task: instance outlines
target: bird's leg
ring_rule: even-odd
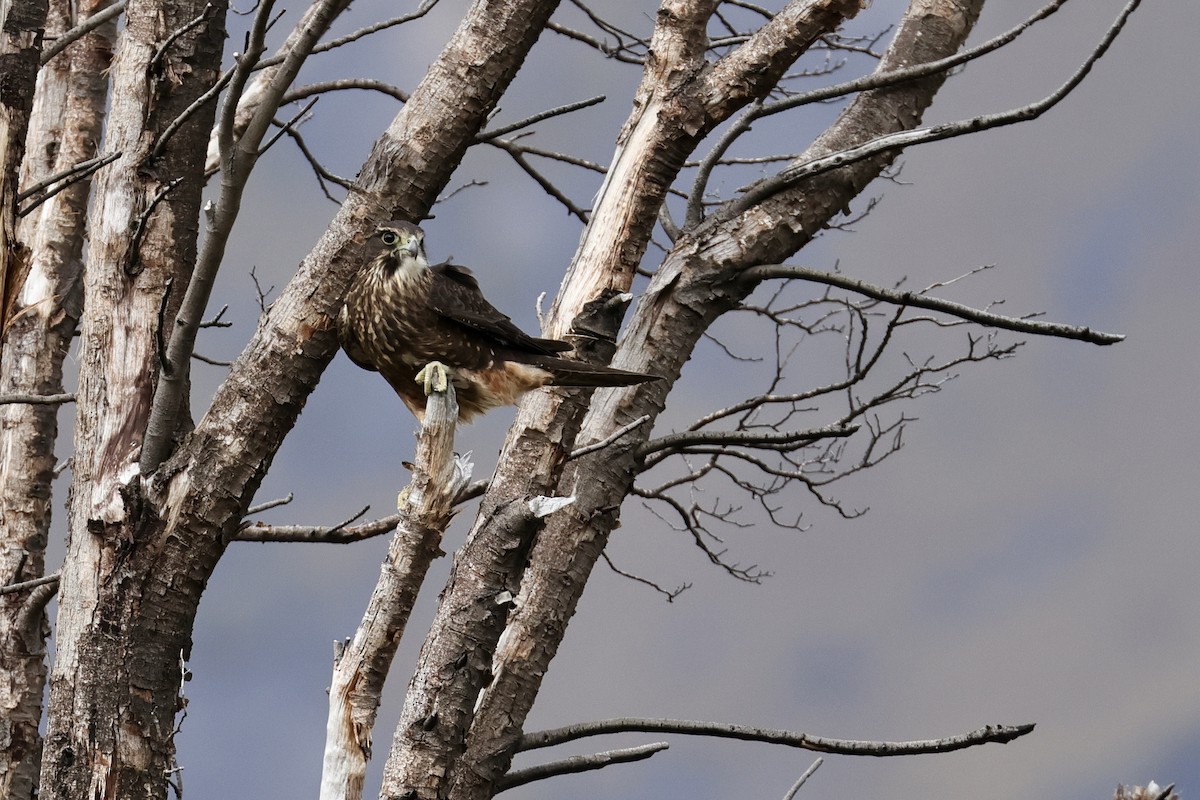
[[[414,378],[423,385],[424,391],[427,396],[435,392],[444,393],[449,385],[450,367],[438,361],[432,361],[419,371]]]

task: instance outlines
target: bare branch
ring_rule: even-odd
[[[706,430],[692,430],[671,434],[647,442],[638,449],[639,456],[645,458],[655,454],[659,456],[647,460],[647,467],[671,454],[689,451],[696,446],[741,447],[786,451],[800,448],[822,439],[851,436],[859,430],[859,426],[835,424],[823,428],[801,431],[760,431],[740,430],[728,431]]]
[[[372,735],[372,730],[384,682],[421,585],[432,560],[442,555],[440,540],[453,515],[454,500],[470,481],[471,463],[453,454],[453,442],[458,409],[452,384],[444,391],[430,395],[418,440],[412,479],[398,499],[397,530],[377,583],[352,642],[341,650],[333,671],[320,800],[358,800]]]
[[[823,763],[823,759],[817,758],[803,774],[796,781],[785,795],[783,800],[793,800],[799,791],[805,784],[808,780]]]
[[[217,122],[217,135],[221,160],[221,191],[208,226],[208,232],[180,306],[166,354],[168,368],[160,372],[147,427],[139,464],[144,475],[155,470],[169,453],[199,327],[239,209],[243,192],[259,155],[258,150],[283,96],[319,38],[343,9],[349,4],[349,0],[320,0],[306,16],[307,24],[298,34],[283,63],[262,91],[262,96],[249,122],[235,143],[235,122],[238,104],[253,67],[265,49],[264,41],[273,0],[262,0],[248,39],[247,51],[238,59],[223,110]]]
[[[270,525],[262,523],[251,523],[240,529],[233,537],[233,541],[260,542],[292,542],[346,544],[357,542],[376,537],[394,531],[402,517],[398,513],[367,523],[350,527],[346,523],[336,526]]]
[[[1087,328],[1000,315],[961,304],[928,296],[921,292],[892,290],[838,274],[805,267],[776,264],[751,267],[742,273],[747,280],[757,281],[780,278],[789,279],[793,278],[833,286],[897,305],[915,307],[942,312],[959,318],[991,327],[1027,333],[1079,340],[1100,345],[1107,345],[1122,342],[1126,336],[1097,331]]]
[[[599,95],[588,99],[567,104],[543,111],[526,118],[490,131],[484,131],[477,135],[476,140],[480,142],[487,142],[542,121],[566,114],[601,103],[606,99],[604,95]]]
[[[201,322],[199,328],[229,328],[233,326],[233,323],[228,321],[222,321],[222,318],[229,308],[228,304],[225,304],[211,319]]]
[[[52,405],[72,402],[76,399],[74,393],[64,393],[60,394],[42,395],[18,394],[0,394],[0,405],[10,404]]]
[[[88,159],[41,180],[16,195],[16,201],[20,203],[42,191],[62,181],[60,185],[54,186],[53,190],[38,198],[34,202],[18,211],[19,218],[25,216],[42,203],[75,183],[88,177],[104,166],[118,159],[122,155],[120,151],[113,153]]]
[[[192,359],[208,365],[226,368],[232,367],[233,362],[230,360],[223,360],[210,357],[198,352],[194,352],[190,355]]]
[[[167,182],[155,195],[150,201],[144,211],[140,214],[134,227],[129,246],[126,251],[127,255],[124,269],[127,274],[136,274],[142,270],[137,262],[142,240],[145,235],[148,224],[159,204],[184,180],[184,176],[179,176]]]
[[[1079,85],[1099,59],[1103,56],[1124,26],[1128,18],[1140,4],[1141,0],[1129,0],[1087,59],[1059,88],[1041,100],[1022,107],[1002,112],[934,126],[900,131],[875,138],[855,147],[787,167],[776,175],[759,181],[721,209],[721,219],[733,218],[768,199],[812,177],[886,153],[898,151],[915,145],[938,141],[1036,119],[1056,105]]]
[[[880,71],[851,81],[798,94],[781,101],[764,106],[758,116],[765,117],[804,105],[821,102],[854,93],[892,87],[910,81],[947,71],[999,49],[1010,43],[1031,27],[1059,10],[1069,0],[1053,0],[1016,26],[979,45],[944,58],[918,64],[906,68]]]
[[[214,101],[236,76],[236,70],[230,70],[224,74],[205,92],[198,97],[164,129],[151,148],[150,161],[155,160],[161,155],[166,145],[171,139],[193,115],[210,102]]]
[[[603,439],[576,449],[568,456],[568,460],[574,459],[595,451],[605,448],[651,419],[650,415],[643,415],[618,429]]]
[[[919,754],[945,753],[989,743],[1007,743],[1033,731],[1035,724],[1025,724],[1013,726],[989,725],[967,733],[938,739],[892,742],[836,739],[789,731],[715,722],[638,718],[618,718],[577,724],[523,735],[516,746],[519,752],[557,745],[591,736],[631,732],[672,733],[734,739],[784,745],[819,752],[847,755],[886,757]]]
[[[416,20],[424,16],[437,5],[438,0],[423,0],[416,10],[411,13],[391,18],[365,27],[339,38],[313,46],[310,52],[314,54],[326,52],[358,40],[374,33]],[[257,63],[254,68],[260,70],[282,64],[287,57],[288,53],[280,53]]]
[[[0,595],[22,592],[44,585],[56,584],[59,580],[59,573],[52,574],[29,580],[9,584],[4,586],[0,586]]]
[[[316,176],[321,189],[326,198],[335,203],[340,202],[330,192],[326,185],[327,181],[349,191],[354,184],[351,180],[341,177],[331,172],[320,163],[315,154],[311,151],[302,135],[293,127],[285,127],[282,122],[276,121],[283,129],[296,145],[302,155],[308,162]]]
[[[605,551],[600,555],[612,572],[622,577],[644,585],[665,596],[667,602],[671,602],[681,594],[693,585],[690,583],[685,583],[673,590],[667,590],[655,582],[648,579],[623,570],[617,567]]]
[[[489,143],[507,152],[517,164],[523,170],[548,194],[559,202],[574,216],[586,225],[588,221],[588,214],[577,206],[550,181],[531,165],[524,157],[520,149],[514,146],[507,140],[497,138],[492,139]]]
[[[811,103],[821,102],[854,93],[891,87],[910,81],[947,71],[992,52],[1010,43],[1032,26],[1056,12],[1068,0],[1055,0],[1040,9],[1020,24],[980,45],[944,58],[904,68],[876,72],[858,79],[796,95],[772,104],[759,100],[747,109],[733,126],[725,132],[701,163],[690,194],[686,223],[689,227],[698,224],[703,217],[703,198],[713,169],[716,165],[733,162],[722,158],[735,141],[748,132],[757,120]],[[746,159],[752,163],[761,162],[766,159]]]
[[[294,500],[294,494],[290,492],[284,497],[278,498],[249,507],[246,512],[247,516],[252,514],[261,513],[267,510],[289,504]]]
[[[74,42],[117,16],[124,11],[127,0],[120,0],[102,11],[92,14],[86,20],[57,38],[54,43],[42,51],[40,62],[43,66]]]
[[[611,750],[589,755],[579,755],[525,769],[510,772],[498,781],[497,791],[500,792],[535,781],[567,774],[572,774],[599,769],[614,764],[635,762],[649,758],[656,753],[670,748],[666,741],[633,747]]]
[[[364,78],[355,78],[351,79],[337,79],[309,84],[286,92],[281,99],[281,106],[316,95],[337,91],[342,91],[354,89],[374,91],[388,95],[402,102],[406,102],[409,98],[409,93],[393,85],[379,80]]]

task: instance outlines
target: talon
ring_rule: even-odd
[[[428,364],[417,373],[416,380],[423,385],[424,391],[427,396],[433,393],[444,393],[449,385],[449,376],[450,368],[438,361],[433,361]]]

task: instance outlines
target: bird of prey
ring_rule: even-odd
[[[365,369],[380,372],[418,419],[423,420],[427,394],[449,379],[455,388],[461,422],[493,408],[515,403],[523,393],[546,385],[583,387],[624,386],[655,380],[657,376],[592,365],[558,355],[573,348],[568,342],[529,336],[485,299],[470,269],[448,263],[429,265],[423,248],[424,233],[417,225],[404,221],[393,221],[381,226],[369,240],[370,258],[361,269],[349,291],[337,324],[341,343],[352,362]]]

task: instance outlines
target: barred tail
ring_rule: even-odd
[[[549,385],[572,387],[609,387],[634,385],[663,378],[654,375],[594,365],[574,360],[548,356],[529,361],[532,365],[545,369],[553,374]]]

